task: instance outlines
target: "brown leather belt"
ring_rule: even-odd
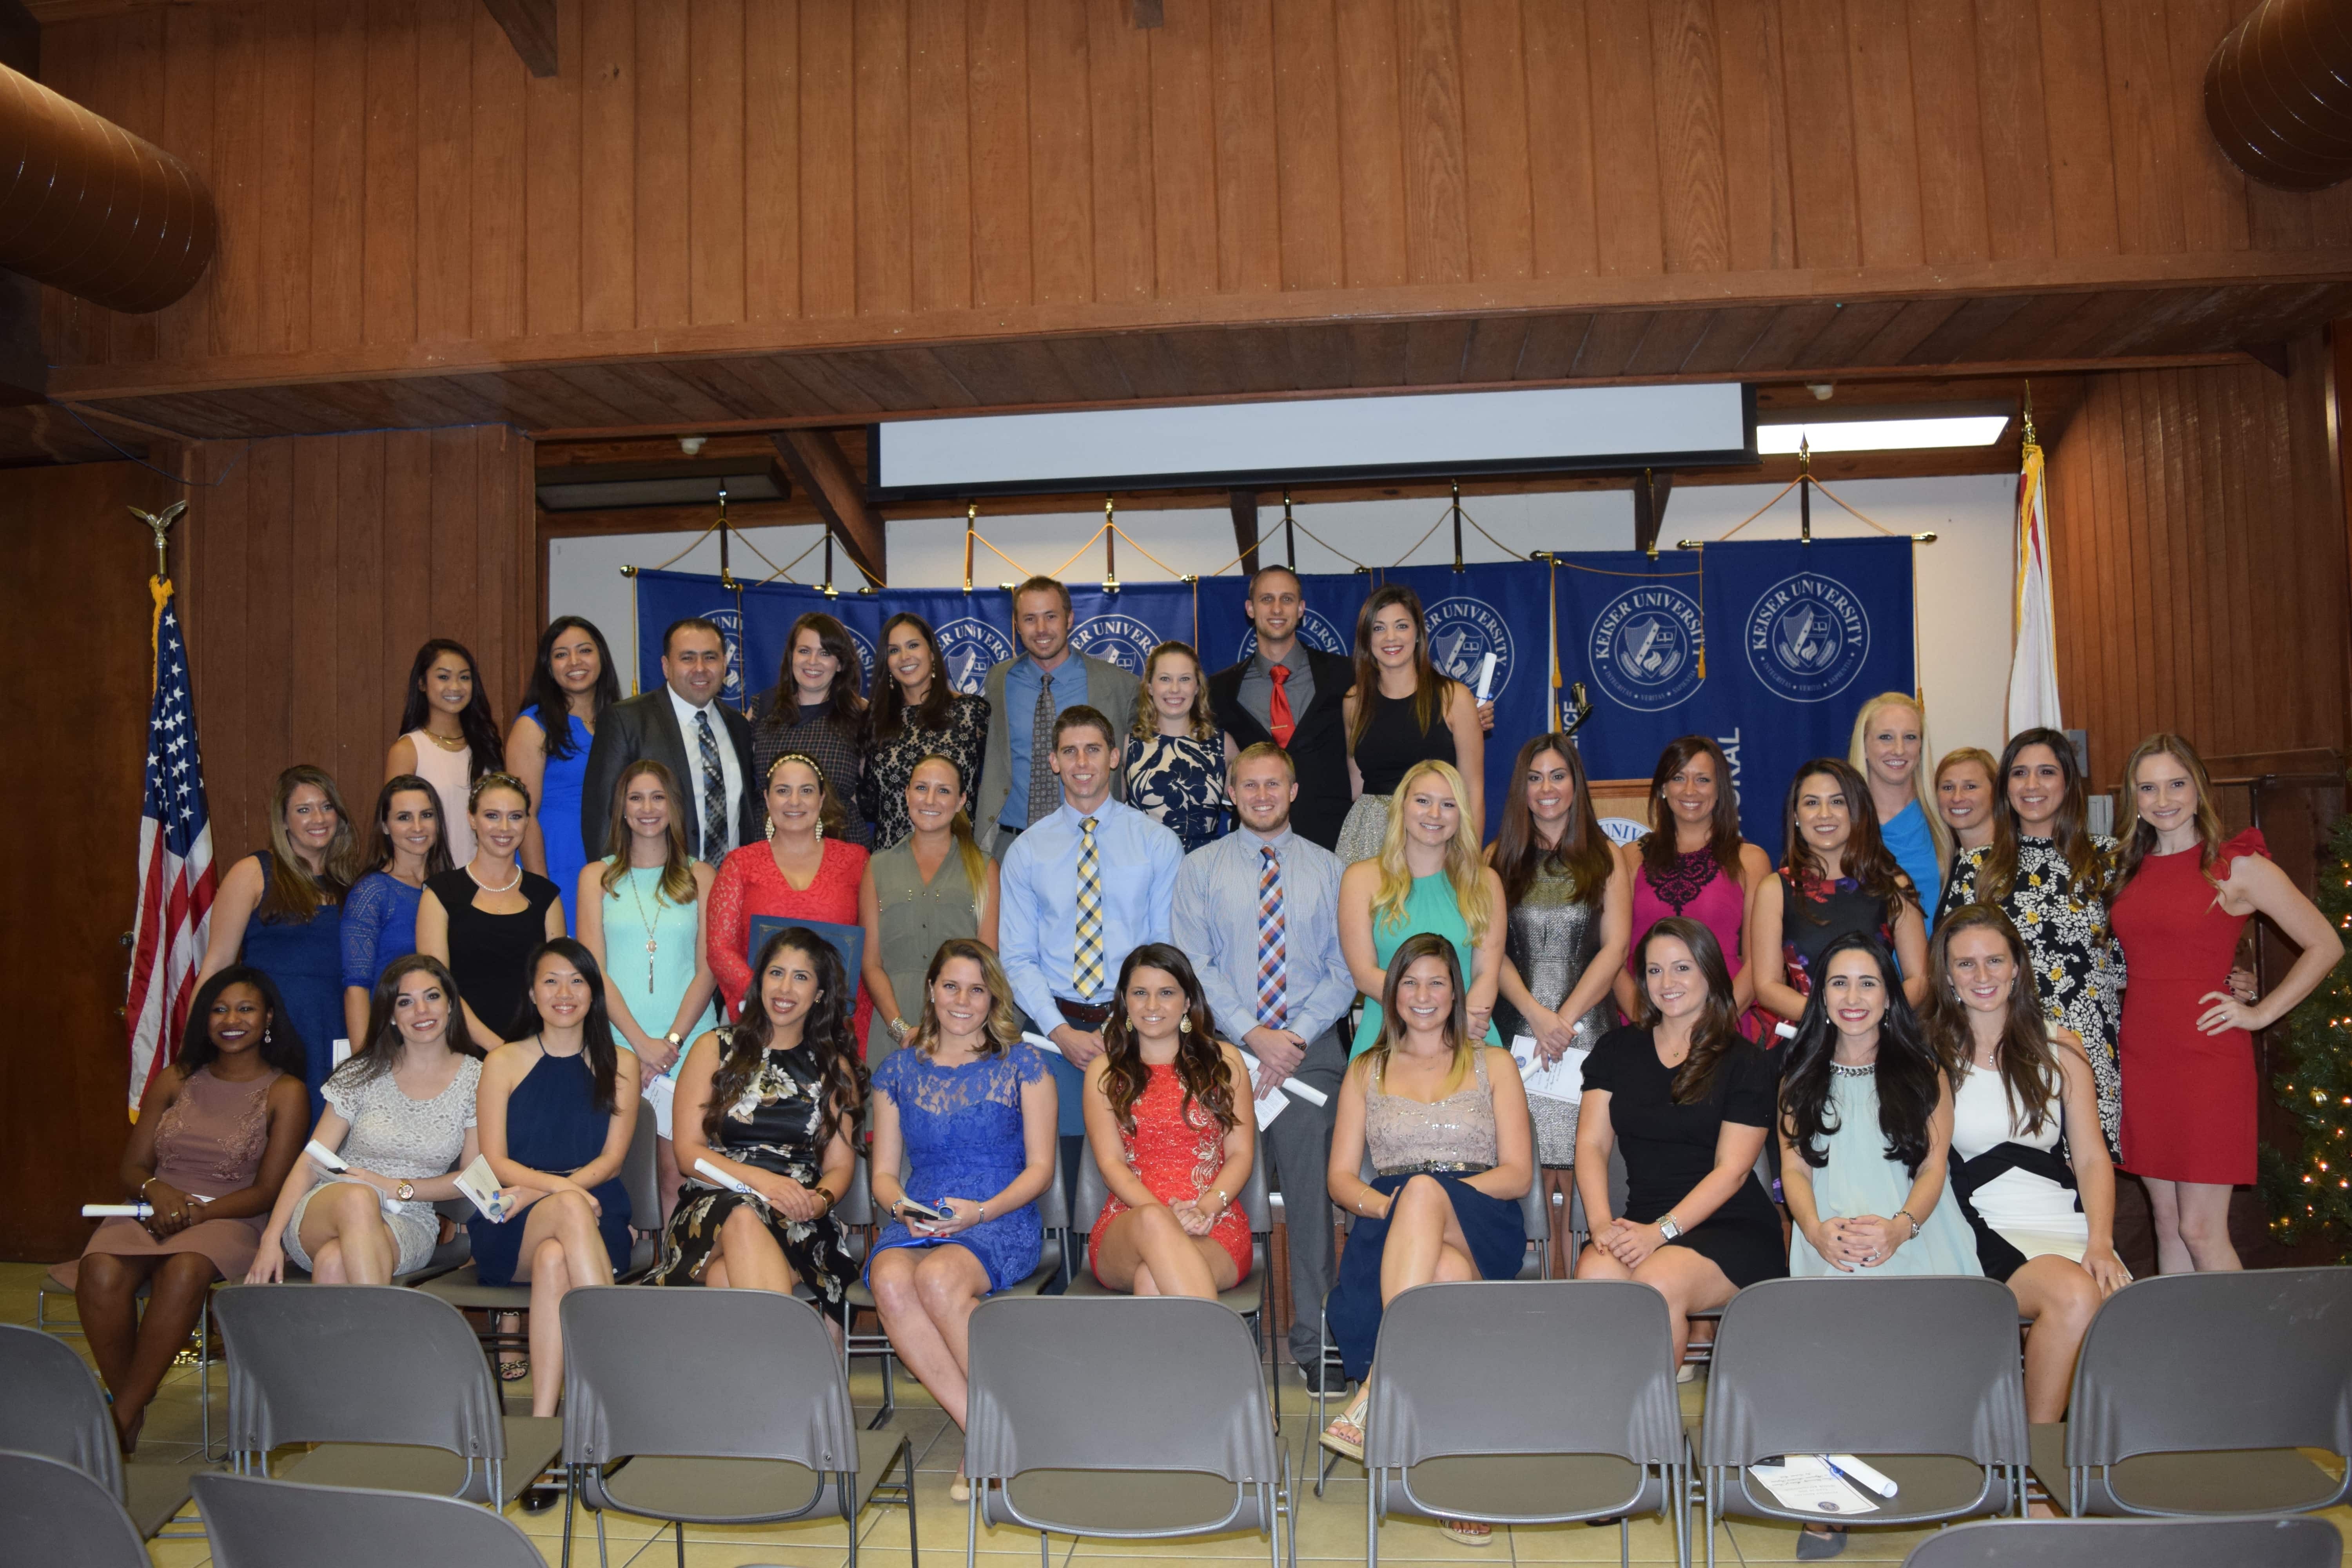
[[[1056,997],[1055,1003],[1065,1020],[1075,1026],[1089,1031],[1099,1030],[1111,1016],[1111,1006]]]

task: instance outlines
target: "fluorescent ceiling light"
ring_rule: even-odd
[[[1801,440],[1808,440],[1812,453],[1985,447],[1998,441],[2010,421],[2004,415],[1832,420],[1801,424],[1759,424],[1757,436],[1759,455],[1796,454]]]

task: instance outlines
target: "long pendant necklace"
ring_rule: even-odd
[[[642,889],[637,874],[642,868],[631,868],[628,879],[633,897],[646,933],[646,950],[647,957],[647,990],[649,996],[654,993],[656,956],[658,950],[658,920],[664,903],[657,887],[653,915],[648,916],[643,900]]]

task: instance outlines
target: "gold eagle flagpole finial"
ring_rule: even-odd
[[[168,552],[169,532],[172,526],[187,509],[187,501],[183,500],[173,503],[159,513],[151,513],[134,506],[128,508],[131,514],[148,526],[152,535],[157,552],[156,579],[168,579]]]

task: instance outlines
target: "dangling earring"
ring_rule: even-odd
[[[821,844],[824,835],[824,827],[821,815],[815,826],[815,838]]]
[[[777,827],[772,816],[766,829],[764,836],[769,842],[772,843],[776,836]]]
[[[1188,1034],[1192,1032],[1192,1026],[1190,1021],[1189,1015],[1180,1017],[1179,1034]]]

